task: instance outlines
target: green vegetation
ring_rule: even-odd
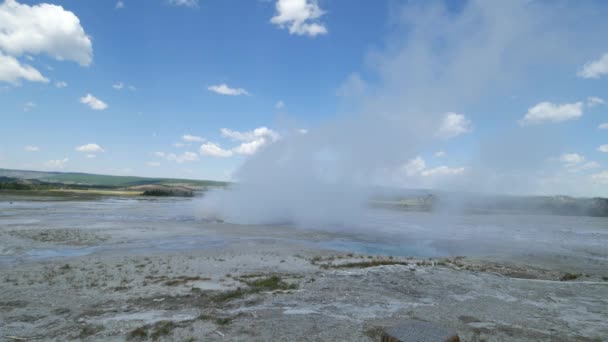
[[[128,333],[127,338],[129,340],[135,340],[146,339],[148,336],[147,329],[144,327],[139,327],[132,330]]]
[[[322,267],[327,268],[338,268],[336,269],[345,268],[366,268],[379,266],[394,265],[408,265],[408,263],[406,262],[391,260],[373,260],[369,261],[363,261],[359,262],[347,263],[332,265],[322,265]]]
[[[560,280],[563,281],[567,281],[576,280],[580,275],[578,274],[566,272],[565,274],[560,277]]]
[[[275,275],[263,277],[253,280],[247,280],[252,278],[252,276],[244,276],[239,279],[249,286],[244,289],[239,287],[235,290],[223,292],[211,298],[215,303],[222,303],[247,296],[247,295],[254,294],[266,291],[284,291],[297,289],[297,285],[288,283],[282,280],[281,276]]]
[[[89,187],[125,187],[152,184],[177,185],[178,184],[204,188],[211,187],[222,187],[227,186],[231,183],[206,180],[178,179],[170,178],[151,178],[131,176],[118,176],[78,173],[46,172],[4,169],[0,169],[0,182],[2,182],[2,178],[8,178],[21,180],[36,181],[46,183],[57,183],[64,186],[73,185],[85,185]]]

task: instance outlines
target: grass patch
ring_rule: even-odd
[[[153,327],[153,331],[150,335],[150,337],[154,340],[155,340],[162,336],[165,336],[171,333],[173,329],[174,329],[178,326],[172,321],[160,321],[156,323],[155,323]]]
[[[284,281],[280,276],[276,275],[261,277],[258,275],[254,276],[250,275],[245,275],[238,278],[249,287],[245,288],[238,288],[235,290],[223,292],[211,297],[211,300],[216,303],[222,303],[245,297],[245,296],[266,291],[284,291],[297,289],[297,284],[291,284]],[[253,278],[258,278],[260,279],[249,280]]]
[[[81,328],[79,335],[79,338],[82,339],[96,334],[104,329],[104,327],[102,326],[88,324]]]
[[[177,277],[167,281],[164,284],[167,286],[174,286],[183,285],[191,281],[205,281],[212,280],[209,278],[196,276],[192,277],[188,277],[185,276],[181,277]]]
[[[210,315],[205,314],[201,314],[198,318],[202,320],[211,321],[213,321],[216,325],[221,326],[225,326],[231,324],[234,319],[234,317],[217,317]]]
[[[147,328],[145,326],[143,327],[139,327],[134,329],[129,332],[127,336],[127,340],[135,340],[146,339],[148,336]]]
[[[560,277],[560,281],[569,281],[577,279],[581,275],[567,272]]]
[[[391,260],[370,260],[366,261],[347,263],[332,265],[322,265],[328,268],[338,268],[336,269],[345,268],[366,268],[379,266],[394,265],[408,265],[408,263],[406,262]]]
[[[288,290],[292,290],[297,288],[297,285],[284,282],[281,277],[277,276],[278,275],[274,275],[269,277],[255,280],[253,281],[246,282],[247,285],[250,286],[252,291],[257,292],[265,291]]]

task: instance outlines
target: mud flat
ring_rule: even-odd
[[[377,341],[383,329],[406,319],[424,320],[456,330],[463,341],[604,341],[608,333],[608,266],[604,254],[554,254],[482,257],[440,257],[428,258],[368,254],[324,248],[318,243],[339,238],[357,238],[344,233],[296,229],[286,226],[243,226],[219,223],[174,219],[169,223],[155,218],[112,225],[102,219],[90,221],[88,217],[81,217],[82,227],[77,227],[54,219],[47,208],[38,215],[22,215],[22,208],[0,217],[0,341],[64,341],[75,340],[98,341]]]

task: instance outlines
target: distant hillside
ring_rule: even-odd
[[[229,182],[224,182],[205,180],[179,179],[169,178],[153,178],[130,176],[116,176],[80,173],[48,172],[31,171],[23,170],[0,169],[0,177],[3,177],[26,180],[35,180],[48,183],[60,183],[70,185],[83,185],[95,187],[127,187],[152,184],[167,185],[180,185],[199,188],[216,187],[228,186]]]

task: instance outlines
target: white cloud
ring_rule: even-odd
[[[421,157],[417,156],[417,157],[409,161],[402,167],[405,172],[408,176],[414,176],[419,174],[426,168],[426,164],[425,162]]]
[[[213,143],[209,143],[211,142],[203,144],[200,148],[200,152],[202,155],[225,158],[230,157],[233,155],[233,151],[223,149],[218,145]]]
[[[281,109],[285,107],[285,105],[283,101],[281,100],[280,100],[275,104],[275,108],[277,109]]]
[[[593,96],[591,96],[587,98],[587,106],[590,107],[595,107],[595,106],[604,104],[606,102],[601,98]]]
[[[593,182],[601,184],[608,184],[608,170],[606,170],[595,174],[592,174],[590,177]]]
[[[204,138],[197,136],[187,134],[182,136],[182,140],[189,142],[204,142],[205,140]],[[177,146],[180,147],[182,146]]]
[[[592,169],[600,167],[600,165],[598,162],[592,161],[587,162],[585,157],[576,153],[567,153],[561,155],[559,159],[564,165],[565,169],[569,172],[578,172]]]
[[[445,113],[445,115],[436,134],[439,138],[447,139],[451,138],[470,132],[472,129],[472,125],[471,121],[467,119],[464,115],[451,112]]]
[[[146,162],[146,165],[150,167],[159,167],[161,164],[158,162]]]
[[[93,143],[89,143],[75,148],[76,151],[86,153],[101,153],[106,151],[102,148],[102,147],[97,144]]]
[[[438,151],[434,153],[434,156],[438,158],[440,158],[446,156],[446,153],[445,152],[441,150],[442,151]]]
[[[63,158],[65,159],[55,160],[50,160],[45,163],[45,167],[49,168],[50,169],[61,169],[65,168],[65,164],[70,160],[67,158]]]
[[[601,152],[608,153],[608,144],[603,144],[605,145],[600,145],[597,150]]]
[[[24,106],[23,110],[26,112],[33,110],[36,106],[36,104],[35,103],[30,101],[30,102],[25,103]]]
[[[178,163],[191,162],[200,160],[198,154],[191,152],[187,151],[182,154],[178,155],[172,153],[167,155],[166,156],[165,158],[170,161],[174,161]]]
[[[251,141],[255,140],[259,138],[269,138],[273,141],[277,141],[280,137],[278,133],[266,127],[262,126],[250,131],[241,132],[232,130],[231,129],[223,128],[220,131],[222,136],[238,141]]]
[[[308,134],[308,130],[304,128],[299,128],[301,129],[297,129],[297,132],[302,135],[304,135]]]
[[[124,88],[124,84],[121,82],[119,82],[114,84],[111,86],[115,89],[120,90]]]
[[[67,82],[63,81],[59,81],[55,82],[55,87],[58,88],[64,88],[68,86]]]
[[[575,153],[568,153],[560,156],[560,160],[562,163],[576,165],[574,164],[579,164],[585,161],[585,157]]]
[[[577,74],[579,77],[586,78],[598,78],[603,75],[608,74],[608,53],[605,53],[597,60],[586,63],[583,67]]]
[[[125,5],[123,1],[117,1],[116,6],[115,4],[115,9],[121,9],[125,7]]]
[[[169,161],[174,161],[181,164],[181,163],[188,162],[198,161],[199,157],[196,153],[187,151],[185,153],[179,154],[160,152],[154,152],[154,155],[160,158],[163,158]]]
[[[241,144],[234,148],[233,147],[233,152],[238,154],[245,155],[252,155],[256,153],[258,149],[265,145],[266,144],[266,140],[262,138],[247,142],[245,142]]]
[[[172,145],[177,148],[182,148],[188,146],[190,146],[190,144],[180,143],[181,142],[177,142]]]
[[[96,155],[94,154],[88,154],[87,153],[86,158],[92,159],[96,158]]]
[[[583,102],[578,102],[570,104],[564,104],[560,105],[549,102],[542,102],[530,108],[524,117],[518,122],[522,125],[529,125],[550,122],[561,122],[580,118],[583,114]]]
[[[38,70],[28,65],[23,65],[14,57],[6,55],[0,51],[0,81],[16,84],[18,83],[20,79],[26,80],[32,82],[40,82],[47,83],[50,81],[42,75]]]
[[[419,155],[415,158],[410,160],[402,166],[402,170],[407,176],[412,177],[416,177],[420,176],[424,177],[447,176],[461,175],[465,172],[465,168],[451,168],[447,166],[439,166],[435,168],[428,169],[424,160]]]
[[[0,49],[11,56],[20,56],[26,54],[36,54],[45,53],[58,60],[72,60],[84,66],[91,65],[93,53],[91,40],[82,27],[79,19],[74,13],[64,10],[61,6],[44,3],[32,6],[21,4],[14,0],[6,0],[0,6]]]
[[[250,95],[245,89],[241,88],[230,88],[227,84],[223,83],[224,84],[217,85],[213,85],[208,87],[208,90],[214,92],[218,94],[232,96],[246,95]]]
[[[91,94],[90,93],[85,96],[80,98],[80,102],[87,105],[92,109],[95,110],[105,110],[108,106],[108,105]]]
[[[38,146],[28,145],[24,147],[24,150],[28,152],[37,152],[41,149]]]
[[[198,7],[199,0],[169,0],[169,3],[176,6],[182,6],[194,8]]]
[[[317,20],[326,13],[318,6],[317,0],[277,0],[275,7],[276,12],[275,16],[271,18],[270,22],[282,28],[287,28],[290,34],[314,36],[326,34],[327,30],[324,24]]]
[[[236,154],[251,155],[256,153],[258,149],[270,142],[274,142],[280,139],[280,135],[274,131],[266,127],[260,127],[253,130],[244,132],[234,131],[223,127],[220,131],[222,136],[237,141],[241,141],[242,143],[231,150]]]
[[[449,176],[460,175],[464,173],[465,172],[465,168],[450,168],[446,166],[440,166],[435,168],[422,171],[421,175],[426,177],[439,176]]]
[[[608,123],[603,123],[599,125],[598,124],[598,129],[608,129]]]

